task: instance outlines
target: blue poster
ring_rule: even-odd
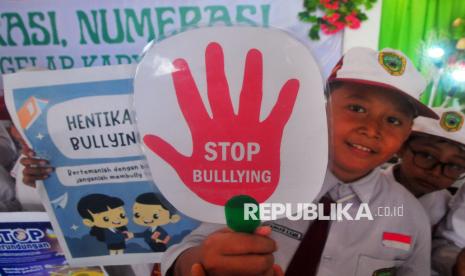
[[[135,118],[132,106],[133,98],[133,76],[135,67],[128,65],[55,71],[25,72],[5,76],[5,97],[8,109],[15,125],[38,156],[49,160],[55,171],[38,188],[66,257],[71,265],[102,265],[158,262],[168,247],[179,242],[197,226],[198,222],[180,213],[161,195],[152,179],[139,143],[140,138],[135,126]]]
[[[49,275],[61,276],[70,275],[78,275],[101,276],[105,275],[101,267],[76,267],[70,268],[58,243],[57,237],[53,230],[49,220],[47,214],[42,212],[17,212],[15,213],[0,213],[0,275],[38,275],[36,276]]]

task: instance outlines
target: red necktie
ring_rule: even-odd
[[[321,256],[325,245],[329,229],[330,220],[316,220],[311,224],[302,240],[289,265],[284,276],[295,276],[299,275],[312,276],[316,275]],[[320,200],[324,208],[324,215],[329,217],[330,211],[330,204],[334,202],[327,195]]]

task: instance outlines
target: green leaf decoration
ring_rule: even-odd
[[[363,21],[367,20],[368,18],[366,14],[362,12],[358,14],[357,17],[358,18]]]
[[[318,17],[316,16],[310,16],[309,18],[309,22],[314,23],[318,22]]]
[[[319,33],[320,29],[320,25],[318,24],[312,26],[309,32],[309,37],[313,40],[319,40],[320,38]]]
[[[327,1],[313,0],[304,0],[303,3],[304,11],[298,13],[298,18],[303,22],[313,24],[308,33],[310,39],[315,40],[320,40],[321,23],[326,23],[330,30],[340,30],[341,28],[340,23],[342,23],[344,28],[350,24],[354,24],[353,20],[345,20],[346,17],[354,15],[358,20],[363,21],[367,20],[368,18],[365,12],[373,8],[373,7],[379,0],[350,0],[346,1],[334,0]],[[337,23],[327,21],[323,19],[335,15],[335,14],[339,15],[339,19]],[[326,28],[324,31],[328,32]],[[319,13],[320,10],[323,13]],[[335,26],[331,25],[335,23]]]

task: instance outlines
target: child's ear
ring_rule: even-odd
[[[94,222],[92,220],[88,219],[83,219],[84,226],[85,225],[88,227],[92,227],[94,226]]]
[[[175,223],[179,221],[181,218],[178,214],[174,214],[176,215],[172,215],[170,219],[171,224],[172,223]]]

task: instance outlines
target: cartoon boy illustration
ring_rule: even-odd
[[[138,233],[134,233],[134,237],[144,238],[144,240],[154,252],[164,252],[171,237],[168,234],[161,226],[170,223],[175,223],[180,220],[180,216],[176,214],[170,216],[170,210],[162,204],[156,193],[144,193],[137,197],[133,207],[133,219],[136,224],[149,227],[145,231]]]
[[[132,236],[130,232],[126,232],[127,230],[128,218],[127,218],[123,207],[124,203],[120,198],[108,196],[103,194],[90,194],[83,197],[79,200],[77,207],[79,213],[83,219],[84,225],[91,228],[90,235],[95,236],[100,241],[106,243],[110,255],[123,254],[126,245],[125,240]]]

